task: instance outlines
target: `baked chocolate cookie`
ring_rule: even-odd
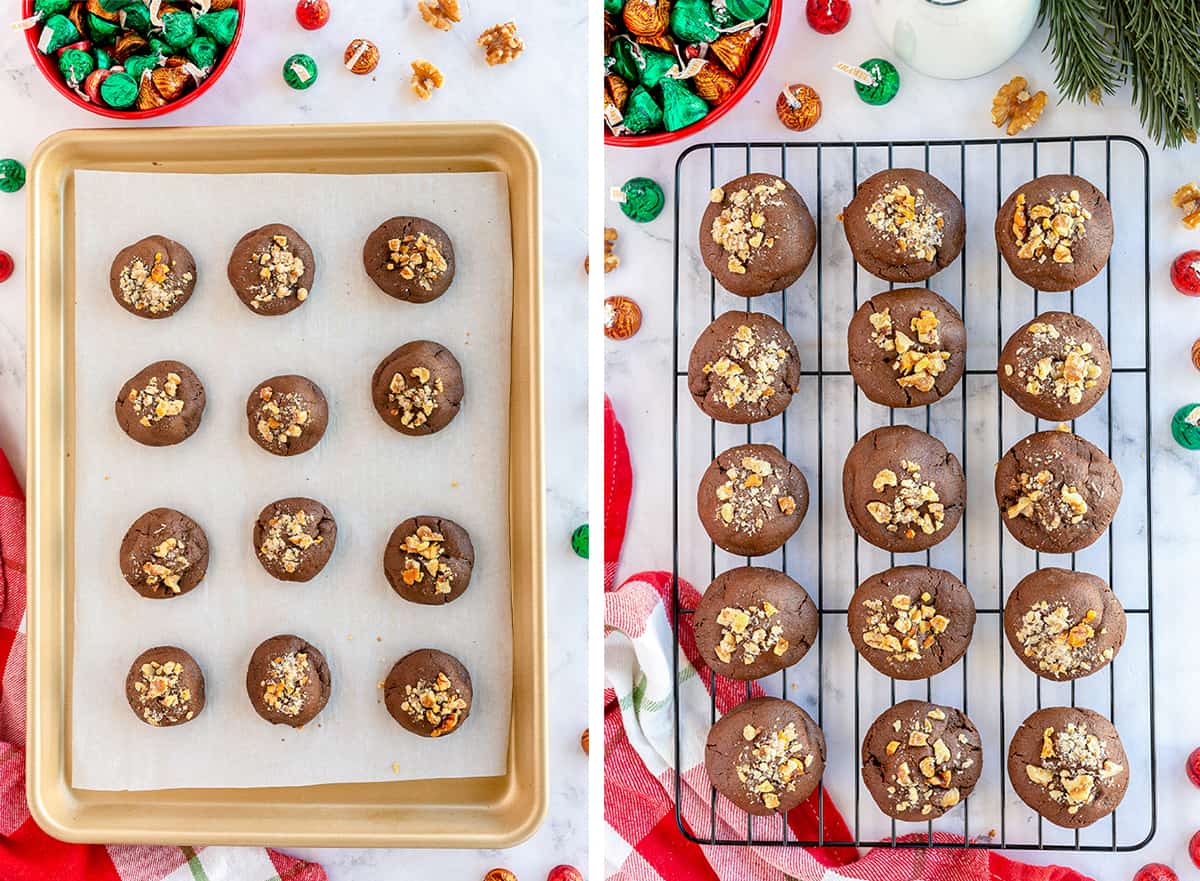
[[[737,680],[758,679],[799,662],[813,645],[819,626],[819,612],[804,588],[782,572],[773,569],[747,566],[723,572],[709,585],[695,611],[693,619],[697,646],[704,661],[716,673]]]
[[[735,805],[751,814],[761,816],[786,812],[806,801],[819,785],[825,767],[826,745],[822,731],[804,710],[790,701],[769,697],[747,700],[727,713],[710,729],[706,744],[705,765],[713,786]]]
[[[266,379],[254,388],[247,399],[246,412],[249,436],[262,448],[275,455],[284,456],[298,455],[312,449],[322,438],[328,423],[328,404],[322,390],[308,378],[297,375],[282,375]]]
[[[459,730],[470,714],[473,697],[471,677],[463,664],[453,656],[435,649],[425,648],[410,653],[402,658],[393,666],[384,683],[384,701],[388,712],[406,730],[423,737],[441,737]]]
[[[848,330],[848,357],[850,370],[858,386],[871,401],[889,407],[917,407],[934,403],[949,393],[961,379],[965,368],[967,340],[963,322],[958,310],[942,297],[925,288],[907,288],[878,293],[863,303],[851,319]]]
[[[806,479],[798,467],[788,461],[776,447],[763,444],[746,444],[730,448],[719,454],[706,470],[700,482],[698,493],[698,513],[702,524],[714,543],[731,553],[747,556],[760,556],[778,549],[799,528],[808,507],[808,491]]]
[[[409,601],[429,605],[445,604],[455,600],[465,592],[470,582],[474,561],[474,550],[468,531],[448,518],[424,515],[408,518],[397,526],[389,538],[384,554],[384,571],[388,581],[397,594]]]
[[[877,671],[894,679],[913,680],[928,678],[951,667],[965,652],[972,638],[976,612],[971,594],[964,584],[950,572],[926,566],[910,565],[894,567],[868,577],[855,591],[848,610],[847,625],[855,649]]]
[[[1035,571],[1021,580],[1010,595],[1004,609],[1004,629],[1012,650],[1030,670],[1043,678],[1060,681],[1076,679],[1093,674],[1111,662],[1123,644],[1126,632],[1126,617],[1119,600],[1104,580],[1092,574],[1059,568],[1048,567]]]
[[[999,388],[1024,411],[1045,420],[1067,421],[1077,418],[1091,409],[1107,390],[1111,374],[1111,358],[1103,337],[1094,325],[1073,313],[1052,311],[1043,313],[1021,327],[1010,337],[1001,354],[998,370]]]
[[[324,505],[310,498],[292,497],[272,502],[261,511],[254,525],[253,538],[256,557],[268,574],[280,580],[294,582],[308,582],[322,570],[332,555],[337,538],[337,526],[332,514]]]
[[[726,290],[741,296],[755,296],[784,289],[797,280],[809,265],[816,243],[816,227],[803,198],[789,183],[773,175],[756,173],[739,177],[711,191],[709,205],[703,215],[699,232],[700,255],[707,269]]]
[[[459,412],[464,396],[464,383],[460,364],[452,353],[440,343],[424,340],[407,342],[385,357],[372,376],[372,400],[377,411],[385,423],[397,431],[412,436],[432,434],[445,428]]]
[[[318,715],[328,702],[331,691],[331,672],[325,657],[317,648],[298,636],[285,634],[268,638],[254,650],[249,662],[246,677],[247,695],[256,713],[268,722],[300,728]]]
[[[1129,779],[1128,761],[1117,731],[1108,719],[1088,708],[1050,707],[1039,710],[1028,717],[1015,732],[1009,744],[1008,773],[1016,792],[1027,805],[1047,820],[1061,827],[1080,828],[1090,825],[1115,810],[1127,791]]]
[[[452,240],[443,228],[427,219],[409,216],[398,216],[386,220],[369,235],[363,247],[363,264],[368,275],[383,292],[397,299],[417,303],[427,303],[443,295],[455,277],[455,256]]]
[[[1072,553],[1087,547],[1096,541],[1110,525],[1121,499],[1122,483],[1116,468],[1104,452],[1080,436],[1064,431],[1052,430],[1033,433],[1016,444],[1002,457],[995,474],[995,492],[1004,525],[1017,541],[1033,550],[1051,553]]]
[[[870,726],[862,744],[862,777],[868,790],[883,813],[898,820],[920,822],[938,818],[967,798],[980,778],[983,759],[982,741],[970,718],[956,708],[915,700],[905,700],[884,711]]]
[[[960,199],[938,179],[924,171],[911,168],[898,168],[880,171],[863,181],[842,214],[843,229],[855,261],[873,275],[891,282],[922,282],[951,264],[961,252],[965,233],[964,211]]]
[[[309,244],[292,227],[275,223],[248,232],[238,241],[228,262],[227,275],[230,283],[243,303],[257,314],[270,316],[281,315],[299,307],[310,296],[315,274],[315,259]]]
[[[1002,205],[995,223],[995,237],[998,248],[1013,274],[1021,281],[1036,289],[1046,291],[1065,291],[1081,286],[1096,276],[1108,261],[1113,241],[1113,219],[1109,203],[1101,191],[1083,177],[1059,174],[1039,177],[1017,188]]]
[[[782,324],[767,314],[741,311],[730,311],[716,318],[702,333],[693,347],[689,361],[688,382],[691,395],[703,412],[718,421],[736,424],[756,423],[773,417],[785,410],[800,383],[800,358],[795,342]]]
[[[196,282],[196,265],[193,257],[186,247],[164,236],[154,235],[142,239],[122,249],[115,257],[110,270],[110,289],[117,303],[131,313],[140,317],[155,319],[168,317],[183,307],[193,293]]]
[[[159,507],[145,513],[136,519],[125,534],[119,550],[119,565],[123,576],[130,586],[142,596],[154,599],[180,596],[195,588],[205,576],[209,554],[208,541],[203,529],[191,518],[177,510]]]
[[[133,661],[125,681],[125,690],[128,703],[137,717],[152,727],[169,727],[186,723],[200,714],[205,704],[205,682],[202,670],[188,652],[176,646],[158,646],[146,650]]]
[[[147,446],[166,446],[179,443],[191,436],[200,425],[206,401],[204,386],[194,372],[182,362],[171,360],[152,362],[122,385],[115,402],[115,413],[118,424],[125,433],[134,440]]]
[[[965,478],[959,461],[936,437],[908,426],[896,425],[871,430],[850,449],[843,470],[843,495],[847,516],[856,533],[872,544],[886,551],[905,553],[925,550],[942,541],[954,531],[962,515],[966,492]]]

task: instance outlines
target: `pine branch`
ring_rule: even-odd
[[[1049,24],[1045,48],[1050,47],[1056,72],[1056,84],[1062,97],[1080,104],[1087,98],[1098,104],[1104,94],[1114,94],[1121,84],[1120,63],[1112,51],[1112,30],[1102,0],[1042,0],[1037,24]]]

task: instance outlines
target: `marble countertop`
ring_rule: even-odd
[[[638,226],[624,218],[615,204],[606,205],[606,223],[619,231],[620,268],[606,277],[608,294],[630,295],[640,303],[645,318],[640,334],[629,342],[607,343],[605,384],[629,441],[636,480],[620,577],[645,569],[671,568],[671,551],[662,523],[671,521],[671,446],[662,439],[671,433],[672,281],[672,205],[676,158],[691,142],[777,140],[819,141],[996,137],[989,116],[992,96],[999,85],[1018,73],[1051,94],[1049,107],[1031,135],[1120,134],[1143,137],[1127,91],[1096,106],[1056,105],[1049,57],[1040,53],[1046,34],[1035,33],[1017,56],[992,74],[959,83],[934,80],[901,66],[903,84],[899,96],[885,108],[869,107],[856,98],[849,80],[831,69],[836,61],[852,63],[889,54],[873,26],[865,4],[857,4],[850,26],[839,35],[824,38],[809,29],[802,18],[803,3],[788,2],[782,32],[763,76],[743,102],[720,121],[685,142],[652,149],[607,149],[605,185],[616,186],[635,174],[652,177],[664,185],[669,207],[657,221]],[[1150,148],[1152,361],[1152,451],[1157,693],[1158,822],[1156,835],[1142,851],[1125,854],[1010,853],[1033,862],[1063,862],[1100,878],[1128,878],[1140,865],[1153,860],[1171,863],[1182,877],[1197,877],[1187,858],[1187,843],[1200,815],[1200,793],[1184,776],[1184,758],[1200,741],[1200,708],[1190,694],[1200,668],[1197,655],[1181,647],[1194,642],[1191,579],[1200,561],[1191,515],[1200,486],[1200,455],[1183,451],[1170,437],[1169,420],[1177,407],[1200,398],[1200,376],[1190,362],[1189,350],[1200,329],[1200,303],[1177,295],[1169,281],[1169,263],[1180,251],[1197,246],[1197,235],[1184,229],[1169,201],[1174,188],[1195,177],[1196,146],[1172,152]],[[824,115],[816,127],[800,136],[783,129],[774,113],[775,98],[785,82],[807,82],[823,97]],[[683,222],[684,234],[691,237],[691,224]]]
[[[587,133],[584,76],[558,77],[553,71],[578,70],[585,53],[587,9],[583,3],[549,4],[536,16],[519,14],[517,24],[528,49],[508,67],[487,68],[474,41],[481,30],[511,17],[516,4],[482,0],[467,4],[465,20],[447,35],[422,23],[413,0],[392,4],[386,16],[361,4],[334,1],[331,22],[319,32],[304,32],[292,18],[292,2],[252,3],[240,49],[220,82],[196,103],[160,119],[159,125],[191,125],[497,119],[521,128],[536,144],[542,161],[545,300],[545,364],[555,372],[545,391],[546,450],[548,590],[554,649],[550,656],[550,802],[547,820],[531,840],[509,852],[327,849],[291,852],[322,862],[332,881],[420,878],[477,879],[490,867],[504,864],[524,878],[541,878],[557,862],[586,863],[586,759],[578,744],[588,716],[579,696],[586,692],[586,566],[569,548],[569,533],[586,518],[586,486],[578,465],[586,447],[586,367],[579,353],[585,351],[583,256],[586,252],[586,193],[581,185]],[[25,467],[25,194],[0,195],[0,247],[13,255],[17,271],[0,288],[0,446],[20,475]],[[40,140],[60,129],[115,125],[66,103],[41,77],[30,58],[23,35],[5,28],[0,38],[0,154],[26,161]],[[351,38],[363,36],[377,42],[382,56],[378,69],[368,77],[354,76],[341,67],[342,50]],[[279,73],[284,59],[299,50],[313,55],[319,66],[319,83],[303,93],[286,88]],[[417,101],[408,86],[410,60],[428,58],[443,70],[447,84],[428,102]],[[121,212],[137,213],[136,199]]]

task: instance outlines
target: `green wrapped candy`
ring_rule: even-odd
[[[163,40],[175,50],[185,49],[196,37],[196,21],[189,12],[171,12],[162,17]]]
[[[655,88],[671,70],[677,68],[678,62],[673,54],[650,47],[641,47],[642,65],[640,75],[640,82],[648,88]]]
[[[689,43],[711,42],[721,36],[721,32],[717,24],[709,0],[677,0],[671,8],[670,19],[670,27],[673,34],[682,42]]]
[[[236,8],[231,8],[202,14],[195,19],[195,26],[200,32],[213,38],[217,44],[224,47],[230,45],[237,30],[239,16]]]
[[[619,203],[622,213],[634,222],[644,223],[652,221],[659,216],[665,205],[665,197],[661,186],[652,179],[644,177],[635,177],[628,181],[620,188],[625,200]]]
[[[136,100],[138,91],[138,83],[126,72],[115,72],[106,77],[100,87],[100,96],[107,105],[116,109],[123,109],[131,107]]]
[[[575,553],[580,557],[586,559],[589,557],[589,525],[585,523],[574,530],[571,536],[571,546]]]
[[[735,24],[753,20],[757,21],[765,16],[769,10],[771,0],[724,0],[724,7],[731,20],[730,24]]]
[[[881,106],[890,102],[898,92],[900,84],[899,74],[895,66],[884,58],[872,58],[862,63],[861,67],[873,76],[873,83],[869,85],[856,80],[854,84],[858,96],[866,103],[873,106]]]
[[[33,11],[42,18],[59,13],[64,13],[71,7],[71,0],[34,0],[33,7]]]
[[[119,22],[110,21],[88,12],[87,23],[87,28],[94,43],[108,44],[114,41],[117,35],[122,31]]]
[[[610,14],[617,15],[622,14],[625,0],[603,0],[604,11]]]
[[[195,65],[203,70],[209,70],[214,66],[217,55],[217,47],[215,41],[209,36],[198,36],[187,49],[187,54],[189,58]]]
[[[661,84],[663,100],[663,126],[668,131],[676,131],[691,125],[704,118],[709,112],[709,104],[676,79],[664,78]]]
[[[126,73],[136,82],[140,82],[145,71],[155,69],[158,65],[158,60],[155,56],[146,54],[147,55],[137,55],[127,58],[123,65]]]
[[[282,72],[285,83],[293,89],[304,90],[310,87],[316,82],[318,74],[316,63],[310,55],[298,53],[289,57],[284,63]]]
[[[1171,422],[1171,433],[1176,442],[1187,450],[1195,451],[1200,449],[1200,404],[1192,403],[1179,408],[1175,413]]]
[[[50,54],[63,47],[79,40],[81,35],[70,19],[60,14],[54,14],[47,19],[39,36],[37,47],[44,54]]]
[[[100,5],[106,10],[110,12],[116,12],[135,5],[145,5],[143,0],[99,0]]]
[[[641,63],[641,48],[627,36],[622,35],[613,41],[610,55],[606,57],[607,72],[615,74],[628,82],[635,83],[640,81]]]
[[[136,4],[121,10],[120,21],[123,27],[137,32],[145,37],[151,29],[151,22],[148,7],[141,4]]]
[[[169,56],[173,54],[172,48],[165,42],[155,37],[151,37],[148,41],[149,51],[151,55],[157,58],[160,62]]]
[[[97,69],[106,69],[112,66],[113,61],[109,52],[105,49],[97,47],[95,50],[95,63]]]
[[[0,159],[0,191],[7,193],[14,193],[20,190],[25,182],[26,174],[24,166],[17,159]]]
[[[650,131],[657,128],[662,124],[663,116],[662,110],[644,86],[639,85],[634,88],[629,97],[624,113],[623,124],[630,132],[635,134]]]
[[[79,49],[71,48],[63,51],[60,55],[58,61],[59,69],[68,85],[73,88],[81,85],[84,79],[95,69],[96,65],[94,60],[89,52]]]

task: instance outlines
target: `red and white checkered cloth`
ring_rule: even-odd
[[[25,504],[23,494],[6,458],[0,452],[0,676],[0,881],[328,881],[323,868],[265,848],[76,845],[63,843],[47,836],[30,817],[25,794],[26,640],[25,630],[26,582]]]
[[[622,427],[607,399],[605,403],[605,710],[604,721],[605,769],[604,802],[606,876],[613,881],[831,881],[838,879],[949,881],[1090,881],[1072,869],[1019,864],[995,852],[976,849],[873,849],[861,858],[855,848],[716,847],[693,843],[680,832],[676,820],[675,792],[673,690],[676,684],[672,664],[674,638],[670,622],[671,572],[643,572],[616,586],[616,574],[633,486],[633,473]],[[683,657],[678,678],[683,756],[702,756],[710,713],[709,672],[698,655],[689,620],[683,620],[679,631]],[[707,834],[712,824],[709,781],[702,762],[681,771],[680,815],[687,826]],[[789,831],[797,838],[816,839],[821,815],[818,791],[808,802],[788,814]],[[745,835],[745,814],[720,799],[716,816],[716,832],[723,838]],[[850,840],[850,831],[828,796],[823,811],[826,840]],[[717,678],[715,698],[720,713],[744,700],[744,685]],[[681,603],[693,608],[700,596],[690,584],[680,581]],[[941,841],[962,840],[942,834]]]

